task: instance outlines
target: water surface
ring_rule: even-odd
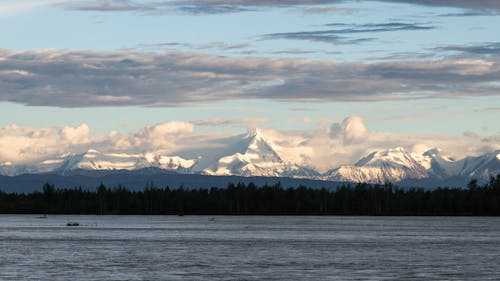
[[[217,217],[197,216],[52,216],[42,219],[34,215],[0,215],[0,280],[500,280],[500,218],[452,217],[345,217],[221,216]],[[79,227],[67,227],[66,222],[79,222]]]

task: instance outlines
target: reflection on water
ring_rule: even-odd
[[[33,215],[0,215],[0,280],[498,280],[500,275],[500,218],[394,217],[273,217],[137,216],[50,216],[43,218]],[[65,226],[69,222],[78,222],[79,226]]]

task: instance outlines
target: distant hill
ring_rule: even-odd
[[[238,184],[239,182],[247,184],[253,181],[258,187],[266,184],[271,185],[279,183],[285,188],[296,187],[302,185],[312,188],[321,188],[334,189],[343,183],[338,182],[280,177],[252,177],[230,176],[215,176],[196,174],[182,174],[155,168],[147,168],[132,171],[124,170],[105,171],[101,170],[92,171],[88,170],[74,170],[64,175],[51,173],[43,174],[26,174],[15,176],[0,176],[0,190],[6,192],[29,193],[35,191],[41,191],[44,184],[48,182],[59,188],[76,188],[81,187],[88,190],[95,190],[102,183],[108,187],[115,187],[119,185],[125,186],[130,190],[142,190],[151,185],[161,188],[167,187],[174,188],[183,187],[187,189],[216,187],[223,188],[230,183]]]

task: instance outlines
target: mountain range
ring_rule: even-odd
[[[0,164],[0,174],[6,176],[15,176],[23,174],[43,174],[48,173],[62,175],[97,173],[106,174],[115,171],[127,170],[131,171],[152,168],[156,171],[161,171],[180,174],[193,174],[217,176],[268,177],[278,178],[282,177],[341,182],[360,182],[379,183],[390,182],[416,186],[429,187],[441,185],[458,186],[465,186],[472,177],[482,181],[487,180],[490,176],[500,174],[500,150],[475,157],[467,157],[457,160],[442,154],[440,149],[435,148],[420,154],[411,152],[401,147],[371,152],[352,166],[341,166],[323,173],[312,168],[284,160],[278,152],[273,143],[266,139],[258,129],[247,134],[236,137],[226,146],[204,156],[193,157],[188,159],[175,155],[166,155],[160,152],[150,152],[138,154],[114,153],[104,153],[97,150],[91,149],[79,154],[68,154],[52,159],[48,159],[38,163],[17,165],[7,162]]]

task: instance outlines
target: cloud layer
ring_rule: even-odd
[[[262,36],[262,39],[282,39],[301,40],[314,41],[338,44],[355,44],[375,39],[367,37],[363,38],[352,38],[348,35],[357,34],[365,34],[385,32],[413,31],[434,29],[434,26],[426,25],[422,25],[410,23],[393,22],[391,23],[369,24],[354,25],[340,24],[328,24],[324,27],[336,27],[336,29],[294,32],[278,33],[269,34]]]
[[[309,13],[326,13],[335,12],[342,9],[331,7],[324,7],[314,8],[320,5],[347,3],[352,2],[352,0],[239,0],[150,0],[141,1],[121,0],[82,0],[78,1],[60,0],[8,0],[0,6],[0,16],[9,16],[18,14],[36,8],[44,6],[54,6],[72,10],[106,12],[134,12],[146,15],[162,15],[174,13],[184,13],[196,15],[201,14],[211,14],[232,13],[252,11],[266,7],[279,7],[288,8],[291,6],[305,6],[304,12]],[[482,13],[486,14],[492,11],[500,11],[500,3],[495,0],[477,0],[473,1],[465,0],[366,0],[366,2],[387,2],[434,6],[455,7],[476,10],[473,12],[469,12],[463,16],[475,13]]]
[[[302,6],[308,6],[329,4],[346,3],[353,2],[348,0],[188,0],[166,1],[151,1],[135,2],[127,0],[101,0],[93,1],[89,0],[87,1],[71,1],[63,2],[62,6],[69,9],[89,11],[100,11],[104,12],[113,11],[138,11],[143,13],[154,14],[176,11],[185,12],[195,14],[207,14],[230,13],[248,11],[261,7],[279,7]],[[495,0],[390,0],[377,0],[372,2],[388,2],[436,6],[455,7],[480,10],[500,10],[500,3]]]
[[[452,59],[435,61],[416,61],[386,62],[366,64],[358,63],[334,63],[326,61],[295,59],[243,58],[222,57],[192,53],[147,53],[68,51],[49,50],[18,52],[0,49],[0,101],[9,101],[23,104],[66,107],[119,106],[129,105],[146,106],[182,106],[204,102],[243,99],[261,99],[285,101],[372,101],[432,98],[453,98],[459,96],[499,95],[500,65],[493,60]]]
[[[75,127],[66,126],[35,129],[12,125],[0,128],[0,163],[29,164],[58,158],[65,153],[81,153],[91,149],[97,149],[102,152],[135,154],[160,151],[163,155],[178,156],[188,159],[195,159],[200,156],[204,159],[242,140],[246,133],[235,135],[224,133],[198,133],[198,126],[229,124],[248,121],[250,125],[254,120],[236,120],[205,120],[189,122],[171,121],[146,126],[137,132],[122,134],[114,131],[101,135],[92,134],[91,129],[85,124]],[[468,155],[480,154],[500,148],[498,144],[499,136],[481,136],[469,130],[460,135],[412,134],[373,131],[368,129],[362,118],[351,115],[340,122],[311,130],[303,130],[285,131],[273,129],[259,129],[267,140],[274,144],[280,155],[285,160],[312,167],[323,171],[343,165],[352,165],[362,157],[376,150],[398,147],[404,147],[412,151],[421,153],[431,148],[437,147],[458,158]]]

